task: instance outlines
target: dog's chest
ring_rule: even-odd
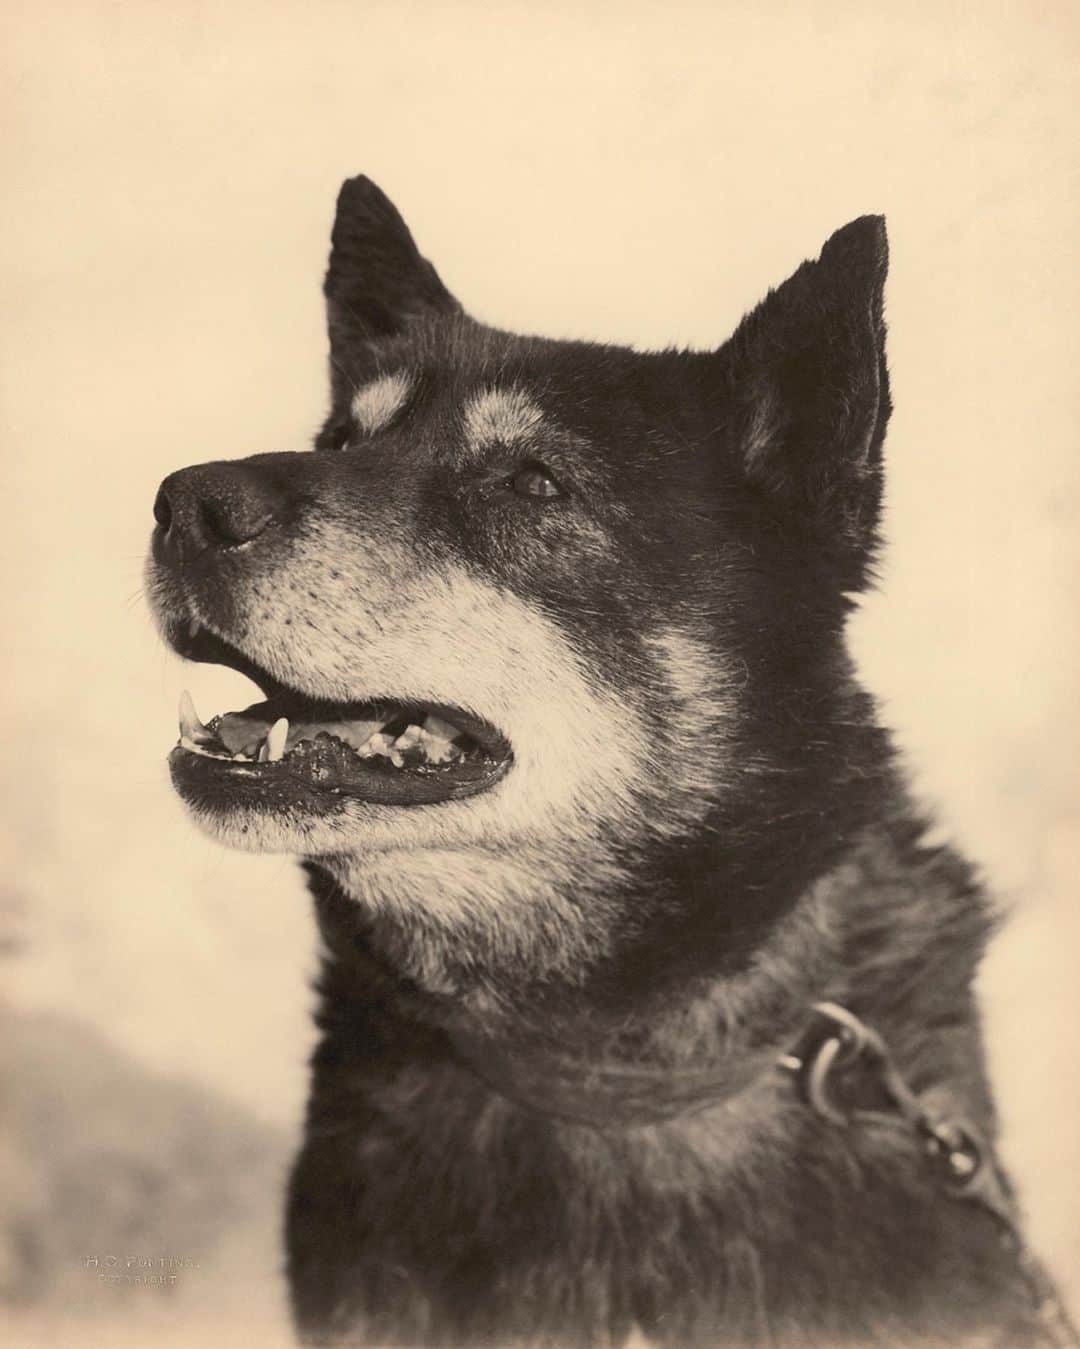
[[[530,1338],[559,1335],[564,1343],[614,1343],[633,1333],[637,1344],[793,1343],[872,1342],[881,1323],[928,1338],[947,1327],[948,1343],[963,1343],[964,1326],[999,1322],[1024,1306],[1013,1270],[989,1224],[927,1190],[903,1149],[858,1150],[848,1138],[830,1135],[770,1089],[715,1111],[661,1125],[605,1129],[561,1125],[512,1106],[457,1069],[408,1069],[332,1121],[314,1122],[300,1168],[306,1193],[323,1186],[319,1210],[332,1227],[317,1240],[344,1306],[381,1332],[416,1324],[418,1306],[431,1324],[449,1325],[463,1342],[479,1335]]]

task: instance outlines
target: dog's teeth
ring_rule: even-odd
[[[271,728],[267,736],[265,744],[267,761],[274,762],[279,761],[283,756],[288,735],[289,723],[287,718],[283,717],[277,720]]]
[[[208,744],[213,743],[214,739],[213,735],[203,724],[198,716],[190,693],[185,689],[180,695],[178,712],[179,726],[181,737],[199,744]]]
[[[400,768],[404,766],[404,759],[402,754],[395,749],[392,749],[389,756],[393,766]]]
[[[186,735],[189,727],[196,727],[202,724],[199,718],[189,691],[184,689],[179,696],[178,717],[181,734]]]
[[[265,740],[259,747],[255,757],[257,762],[263,762],[267,761],[268,755],[268,747]]]
[[[437,737],[451,742],[461,733],[458,727],[440,718],[435,713],[429,713],[424,719],[424,728],[431,734]]]
[[[420,727],[414,724],[410,724],[405,731],[400,734],[394,742],[394,747],[400,751],[404,751],[421,743],[424,737],[424,732]]]

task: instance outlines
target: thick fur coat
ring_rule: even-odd
[[[226,843],[304,856],[325,950],[308,1128],[287,1199],[288,1270],[298,1330],[307,1341],[376,1345],[711,1345],[1021,1344],[1035,1334],[1030,1295],[990,1216],[942,1196],[909,1129],[881,1109],[841,1128],[811,1112],[776,1063],[821,999],[845,1005],[884,1035],[904,1076],[931,1107],[994,1130],[970,985],[988,932],[988,904],[963,860],[927,845],[869,698],[857,685],[844,646],[844,619],[873,572],[889,399],[883,308],[887,242],[880,218],[855,220],[759,305],[715,353],[652,352],[514,336],[469,319],[416,247],[394,206],[362,177],[341,189],[327,279],[333,406],[312,452],[186,469],[163,484],[149,581],[165,637],[184,654],[251,673],[269,700],[243,715],[265,740],[255,755],[191,719],[171,763],[178,788],[199,820]],[[337,740],[389,699],[418,719],[427,707],[473,730],[473,776],[374,769]],[[318,749],[297,742],[297,721],[333,730]]]

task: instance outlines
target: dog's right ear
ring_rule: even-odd
[[[445,287],[431,264],[422,257],[398,210],[375,184],[362,175],[344,181],[338,196],[329,263],[324,285],[327,307],[331,361],[331,378],[335,405],[350,396],[357,385],[377,370],[379,344],[402,333],[413,320],[436,314],[460,312],[461,307]]]

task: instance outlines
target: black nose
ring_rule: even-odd
[[[173,473],[161,483],[153,509],[158,528],[155,539],[166,555],[176,559],[188,559],[208,549],[232,548],[255,539],[280,517],[285,504],[285,494],[264,471],[241,462],[200,465]]]

